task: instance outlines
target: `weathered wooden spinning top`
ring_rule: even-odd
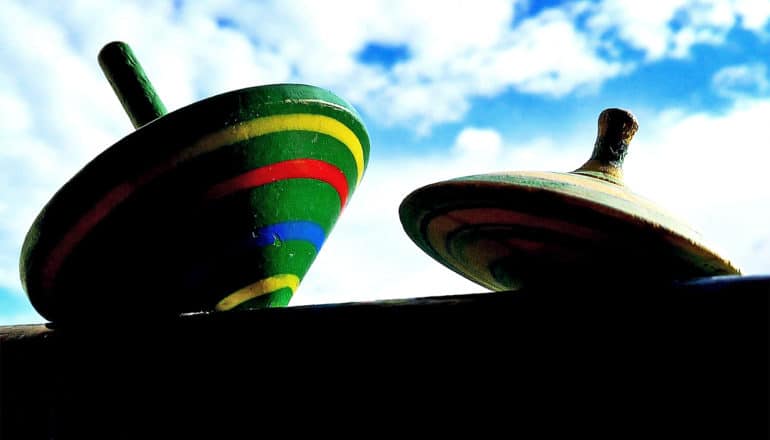
[[[492,290],[501,290],[560,284],[587,287],[610,283],[666,282],[708,276],[738,274],[738,269],[707,246],[694,230],[629,190],[623,185],[621,168],[629,144],[639,125],[631,113],[620,109],[606,109],[599,117],[598,135],[591,158],[577,170],[568,173],[546,172],[515,172],[470,176],[437,183],[418,189],[405,198],[400,208],[400,218],[407,234],[422,250],[444,265],[467,278]]]
[[[101,52],[98,60],[137,130],[96,157],[54,195],[34,222],[23,245],[20,266],[22,281],[34,307],[48,320],[65,320],[80,316],[145,315],[286,305],[313,261],[353,191],[359,185],[369,158],[369,138],[360,117],[348,103],[326,90],[307,85],[292,84],[268,85],[238,90],[214,96],[168,114],[130,50],[124,43],[109,43]]]

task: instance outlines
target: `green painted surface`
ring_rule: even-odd
[[[248,231],[276,223],[297,220],[311,221],[320,225],[328,234],[341,211],[338,193],[326,183],[312,179],[289,179],[235,193],[218,200],[208,202],[202,215],[206,230],[236,231],[244,229]]]
[[[112,42],[105,46],[99,53],[99,64],[135,128],[138,128],[166,114],[166,109],[129,46],[121,42]]]
[[[288,288],[282,288],[275,292],[254,298],[241,304],[232,310],[241,310],[265,308],[280,307],[288,306],[292,297],[292,291]]]
[[[79,313],[66,307],[70,302],[95,309],[108,305],[118,308],[169,306],[162,298],[150,299],[130,292],[151,276],[158,289],[172,288],[174,280],[162,278],[184,274],[183,262],[214,248],[219,238],[236,241],[256,227],[287,220],[307,220],[317,222],[329,234],[340,212],[340,202],[336,191],[326,183],[310,179],[292,179],[237,193],[207,203],[201,198],[211,186],[252,169],[288,159],[305,158],[321,160],[341,169],[348,184],[350,198],[355,190],[357,170],[352,155],[343,144],[327,135],[304,131],[289,131],[269,134],[235,143],[189,158],[185,153],[203,137],[257,117],[302,113],[328,116],[348,127],[358,138],[363,149],[364,166],[369,162],[369,139],[361,119],[348,103],[328,91],[311,86],[283,84],[250,88],[218,95],[175,111],[143,126],[100,154],[56,193],[37,218],[25,239],[20,264],[23,283],[36,309],[48,319],[57,320],[57,313]],[[95,225],[75,246],[61,267],[61,278],[51,291],[42,288],[41,277],[50,253],[83,217],[114,191],[127,183],[132,192]],[[177,295],[186,302],[179,311],[197,311],[209,306],[215,288],[204,292]],[[241,268],[251,283],[266,275],[267,265]],[[123,292],[120,300],[96,293],[105,289]],[[315,255],[301,263],[307,266],[295,271],[304,275]],[[264,258],[246,255],[245,259],[259,263]],[[167,275],[158,265],[171,267]],[[233,284],[246,285],[236,279]]]
[[[317,255],[315,248],[308,242],[296,240],[297,241],[286,241],[278,245],[268,246],[234,254],[228,254],[226,250],[221,250],[216,259],[207,261],[201,278],[201,273],[193,273],[198,279],[196,283],[189,286],[189,290],[197,292],[208,309],[212,309],[214,305],[228,295],[262,279],[276,275],[295,274],[301,281],[311,266]]]
[[[314,159],[329,163],[340,169],[345,175],[350,194],[356,189],[357,170],[354,158],[346,146],[334,138],[320,133],[304,131],[286,131],[288,132],[273,133],[233,144],[227,147],[197,157],[183,164],[171,175],[164,179],[176,179],[187,184],[203,186],[219,182],[250,170],[274,163],[294,159]]]

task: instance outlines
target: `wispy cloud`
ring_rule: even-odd
[[[640,2],[632,0],[604,0],[586,9],[589,11],[587,19],[588,27],[594,36],[603,40],[602,44],[613,46],[622,45],[641,52],[647,61],[652,61],[670,57],[679,58],[688,56],[692,47],[698,44],[718,45],[724,42],[727,35],[733,28],[741,28],[751,32],[763,33],[770,17],[770,9],[767,2],[750,0],[677,0],[661,2]]]
[[[737,27],[762,33],[770,14],[762,1],[676,1],[651,4],[628,1],[577,2],[547,9],[533,16],[525,15],[526,3],[506,0],[488,0],[481,5],[385,0],[358,2],[339,0],[321,3],[273,1],[259,2],[155,2],[147,4],[104,1],[97,5],[84,2],[73,5],[38,3],[10,4],[5,35],[13,40],[11,51],[20,51],[39,60],[22,65],[48,67],[46,59],[57,60],[57,74],[97,81],[90,61],[103,42],[123,38],[134,45],[171,108],[191,102],[207,94],[260,83],[294,81],[315,83],[339,92],[380,122],[408,126],[424,134],[437,124],[458,121],[467,114],[473,97],[490,96],[508,90],[554,97],[597,88],[606,80],[632,71],[639,62],[686,56],[696,44],[721,44],[729,31]],[[364,62],[359,55],[373,44],[400,48],[407,54],[389,66]]]
[[[770,81],[768,78],[766,65],[759,63],[750,63],[723,67],[713,75],[711,84],[716,93],[725,97],[736,99],[750,97],[756,97],[765,95],[770,89]]]

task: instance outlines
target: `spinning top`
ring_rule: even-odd
[[[418,189],[405,198],[400,208],[400,218],[407,234],[425,252],[444,265],[467,278],[492,290],[507,290],[530,286],[565,284],[589,286],[600,283],[654,282],[692,279],[698,277],[740,273],[732,264],[707,247],[697,233],[650,202],[628,190],[623,184],[622,165],[628,146],[638,126],[633,114],[619,109],[607,109],[600,115],[598,133],[592,156],[583,166],[569,173],[545,172],[516,172],[470,176],[437,183]]]
[[[362,179],[369,155],[369,138],[360,117],[348,103],[328,91],[307,85],[285,84],[246,88],[212,97],[165,115],[165,110],[127,45],[112,42],[100,52],[100,63],[137,129],[98,156],[57,192],[36,219],[26,237],[22,250],[20,267],[23,284],[35,308],[50,321],[85,315],[173,313],[286,305],[326,239],[345,204]]]

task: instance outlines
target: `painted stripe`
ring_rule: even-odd
[[[315,223],[307,221],[294,221],[288,222],[278,223],[261,228],[254,232],[254,237],[249,243],[259,247],[270,246],[278,242],[296,240],[306,241],[312,243],[318,253],[325,240],[326,234],[323,228],[319,225]]]
[[[80,241],[117,206],[123,202],[138,189],[146,185],[186,161],[228,145],[263,135],[290,130],[314,131],[334,137],[349,149],[356,163],[358,185],[362,177],[364,166],[363,148],[358,138],[351,129],[337,120],[328,116],[312,114],[289,114],[262,117],[228,127],[203,137],[190,147],[184,148],[175,156],[134,179],[120,184],[111,190],[77,221],[73,227],[64,234],[60,242],[52,248],[41,271],[41,288],[48,290],[52,288],[54,281],[66,258]]]
[[[320,133],[333,137],[345,145],[351,153],[355,161],[357,172],[356,183],[360,183],[364,170],[364,153],[362,145],[359,139],[351,129],[336,119],[327,116],[314,114],[291,114],[287,115],[276,115],[262,117],[228,127],[218,132],[206,136],[199,140],[187,153],[196,156],[204,152],[212,151],[224,145],[228,145],[271,133],[290,131],[307,131]]]
[[[293,294],[296,290],[300,281],[296,275],[292,274],[280,274],[267,278],[263,279],[241,289],[227,296],[218,303],[215,307],[216,310],[221,311],[229,310],[244,302],[259,296],[273,292],[283,288],[289,288]]]
[[[287,179],[298,178],[305,178],[319,180],[329,184],[337,191],[340,199],[340,206],[344,207],[348,197],[348,183],[343,172],[338,168],[326,162],[314,159],[295,159],[276,163],[255,169],[217,184],[210,188],[205,195],[206,200],[220,198],[238,191],[252,188]]]
[[[444,241],[452,232],[467,225],[473,225],[477,226],[486,225],[504,226],[505,224],[516,225],[531,225],[537,228],[569,235],[583,239],[592,240],[605,240],[609,238],[605,232],[556,219],[509,210],[497,208],[471,208],[467,209],[456,209],[435,217],[427,219],[426,234],[429,243],[437,252],[448,254]]]
[[[499,258],[511,254],[512,248],[541,246],[541,243],[527,243],[523,240],[508,236],[503,243],[493,240],[480,238],[474,246],[461,249],[456,248],[454,234],[468,226],[474,226],[473,231],[478,231],[487,227],[503,227],[507,224],[512,225],[529,225],[548,231],[563,234],[587,241],[599,241],[608,239],[607,234],[601,231],[556,219],[500,208],[466,208],[464,209],[455,209],[432,218],[422,220],[427,222],[424,235],[427,239],[427,243],[441,258],[445,264],[462,273],[471,280],[494,290],[498,290],[504,287],[498,284],[490,270],[490,263]]]
[[[525,172],[505,173],[461,178],[456,182],[499,183],[507,183],[517,187],[525,187],[557,193],[572,198],[576,197],[592,204],[608,208],[617,213],[621,213],[625,217],[640,218],[661,225],[693,242],[698,243],[703,242],[700,234],[689,227],[687,223],[648,200],[628,190],[624,186],[590,176],[572,173],[534,172]]]
[[[496,226],[513,225],[522,225],[570,236],[591,240],[607,240],[610,236],[603,231],[551,217],[498,208],[472,208],[470,209],[456,209],[446,214],[456,220],[467,225],[492,225]]]
[[[464,270],[465,264],[457,259],[449,252],[445,238],[449,233],[465,225],[449,216],[443,215],[431,219],[426,228],[426,235],[429,245],[440,257],[445,265],[465,273],[465,276],[477,283],[485,285],[483,278],[486,274],[480,276],[472,271]]]
[[[494,266],[502,259],[517,255],[525,261],[532,261],[545,257],[554,264],[568,265],[579,261],[581,257],[585,256],[584,246],[590,246],[592,241],[588,240],[575,248],[565,247],[557,242],[549,242],[539,239],[533,240],[520,237],[494,225],[481,225],[455,231],[447,238],[448,248],[453,258],[461,262],[459,269],[466,273],[473,273],[482,280],[481,284],[493,290],[517,289],[521,286],[511,280],[503,281],[496,274]]]

